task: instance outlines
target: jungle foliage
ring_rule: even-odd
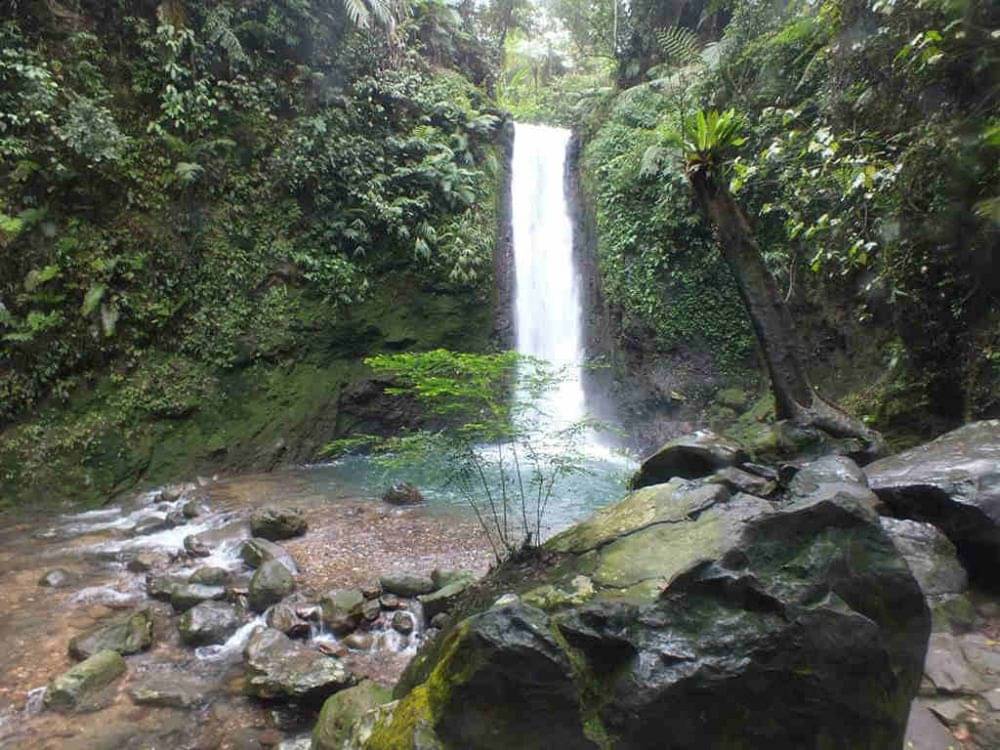
[[[6,480],[29,470],[22,459],[58,432],[30,419],[42,406],[52,411],[98,386],[111,395],[72,424],[74,448],[101,452],[101,435],[129,429],[144,420],[183,418],[211,400],[227,397],[219,385],[233,370],[297,359],[294,354],[375,292],[389,274],[410,273],[418,285],[467,298],[476,306],[488,301],[495,233],[500,113],[491,102],[490,52],[469,20],[444,1],[377,2],[178,0],[57,3],[5,0],[0,27],[0,429],[18,422],[0,437]]]

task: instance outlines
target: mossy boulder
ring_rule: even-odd
[[[187,645],[198,646],[224,643],[240,626],[242,621],[234,605],[219,601],[204,601],[186,611],[181,617],[178,624],[181,641]]]
[[[284,634],[271,628],[261,628],[252,635],[244,651],[246,670],[246,692],[252,696],[267,700],[290,701],[308,704],[317,704],[339,691],[355,684],[355,678],[340,659],[322,653],[289,638]]]
[[[295,587],[295,582],[287,567],[278,560],[268,560],[256,570],[250,581],[248,599],[250,607],[255,611],[262,612],[272,605],[277,603],[294,591]]]
[[[268,507],[256,510],[252,513],[250,519],[250,525],[253,536],[272,541],[278,541],[304,535],[309,527],[302,511],[296,508]]]
[[[901,746],[909,705],[918,687],[931,620],[921,589],[872,510],[875,499],[862,483],[820,483],[809,492],[772,502],[700,480],[675,479],[639,490],[546,543],[539,574],[490,606],[480,604],[410,666],[397,691],[398,704],[386,706],[374,723],[365,748],[628,748],[884,748]],[[502,568],[486,577],[510,583]]]
[[[123,655],[135,654],[147,649],[153,644],[153,620],[149,611],[144,609],[123,615],[101,623],[72,639],[69,644],[69,653],[75,659],[84,660],[101,651],[112,650]]]
[[[256,568],[270,560],[278,560],[294,575],[298,569],[293,557],[284,547],[262,538],[251,538],[242,544],[240,548],[240,557],[250,568]]]
[[[343,750],[350,737],[353,725],[361,719],[364,714],[391,700],[391,691],[369,680],[364,680],[357,685],[337,693],[324,702],[312,734],[311,750]]]
[[[123,675],[127,669],[124,659],[117,651],[106,650],[96,653],[53,680],[47,687],[44,698],[45,707],[61,710],[86,707],[90,703],[96,700],[97,695]]]
[[[321,599],[320,604],[323,622],[334,634],[343,635],[350,632],[359,626],[363,618],[366,599],[361,591],[357,589],[338,589],[330,592]]]

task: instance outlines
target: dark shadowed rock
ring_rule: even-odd
[[[732,492],[743,492],[765,498],[775,492],[777,486],[776,482],[752,473],[733,467],[726,467],[715,472],[708,480],[709,482],[724,485]]]
[[[59,710],[66,710],[74,708],[82,708],[97,698],[96,694],[105,689],[126,672],[126,665],[122,656],[117,651],[105,650],[91,656],[56,678],[48,685],[43,702],[47,707]]]
[[[447,583],[432,593],[418,596],[418,600],[423,606],[425,618],[429,621],[437,614],[451,610],[466,589],[471,585],[475,578],[470,574],[463,577],[453,578]]]
[[[964,592],[967,587],[967,574],[957,559],[955,547],[937,528],[930,524],[903,519],[880,518],[881,524],[906,562],[927,598]]]
[[[368,747],[414,746],[418,727],[446,748],[670,748],[901,748],[909,706],[918,688],[930,619],[920,588],[871,509],[864,485],[844,482],[822,483],[780,506],[718,485],[674,479],[635,492],[546,543],[546,568],[492,607],[459,622],[413,661],[396,690],[401,702],[376,722]]]
[[[153,621],[149,610],[140,610],[108,620],[73,638],[69,644],[69,653],[74,659],[83,660],[103,650],[112,650],[124,655],[139,653],[149,648],[153,641]]]
[[[178,623],[181,641],[187,645],[200,646],[224,643],[241,625],[241,620],[234,605],[220,601],[203,601],[184,612]]]
[[[250,581],[248,597],[250,607],[257,612],[262,612],[272,605],[277,603],[294,591],[295,587],[294,579],[286,566],[277,560],[272,559],[265,562],[257,569]]]
[[[293,638],[301,638],[308,637],[311,629],[307,621],[299,617],[294,606],[284,601],[274,605],[267,610],[265,621],[268,627],[278,630]]]
[[[246,666],[246,690],[251,695],[263,699],[318,703],[338,691],[354,684],[354,677],[338,658],[328,656],[289,638],[282,633],[270,628],[262,628],[252,635],[244,651]]]
[[[272,541],[278,541],[303,535],[307,532],[308,525],[302,511],[295,508],[267,507],[256,510],[251,514],[250,523],[251,532],[253,536]]]
[[[204,601],[211,600],[220,600],[225,598],[226,592],[224,587],[200,584],[183,583],[174,586],[170,593],[170,603],[177,612],[183,612]]]
[[[424,501],[423,495],[417,487],[407,482],[397,482],[389,487],[383,494],[382,498],[384,502],[394,505],[417,505]]]
[[[666,482],[675,477],[690,478],[704,477],[724,467],[735,466],[747,460],[748,456],[739,445],[708,430],[703,430],[671,440],[642,462],[639,470],[632,478],[630,484],[633,489]]]
[[[211,553],[211,547],[205,542],[195,535],[189,535],[184,538],[183,542],[183,546],[187,554],[193,557],[208,557]]]
[[[891,509],[894,515],[934,524],[955,543],[960,558],[974,580],[993,588],[1000,587],[1000,499],[1000,420],[988,420],[968,424],[931,442],[875,462],[866,467],[870,486]]]
[[[153,534],[173,527],[173,523],[165,515],[161,516],[157,515],[144,518],[137,522],[133,529],[133,533],[138,536]]]

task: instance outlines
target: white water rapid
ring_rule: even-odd
[[[581,328],[581,305],[578,274],[573,260],[573,229],[565,193],[565,166],[570,130],[530,124],[516,124],[512,165],[512,203],[513,249],[515,264],[515,319],[517,352],[544,360],[566,377],[539,404],[551,427],[560,428],[577,422],[585,416],[584,392],[581,377],[581,366],[584,356]]]

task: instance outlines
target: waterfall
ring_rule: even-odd
[[[563,427],[586,416],[580,366],[584,356],[581,329],[581,301],[578,276],[573,257],[573,228],[565,193],[564,173],[570,130],[527,124],[515,124],[512,170],[512,204],[513,250],[515,265],[515,323],[517,352],[547,361],[551,367],[562,370],[566,377],[539,405],[554,427]]]

